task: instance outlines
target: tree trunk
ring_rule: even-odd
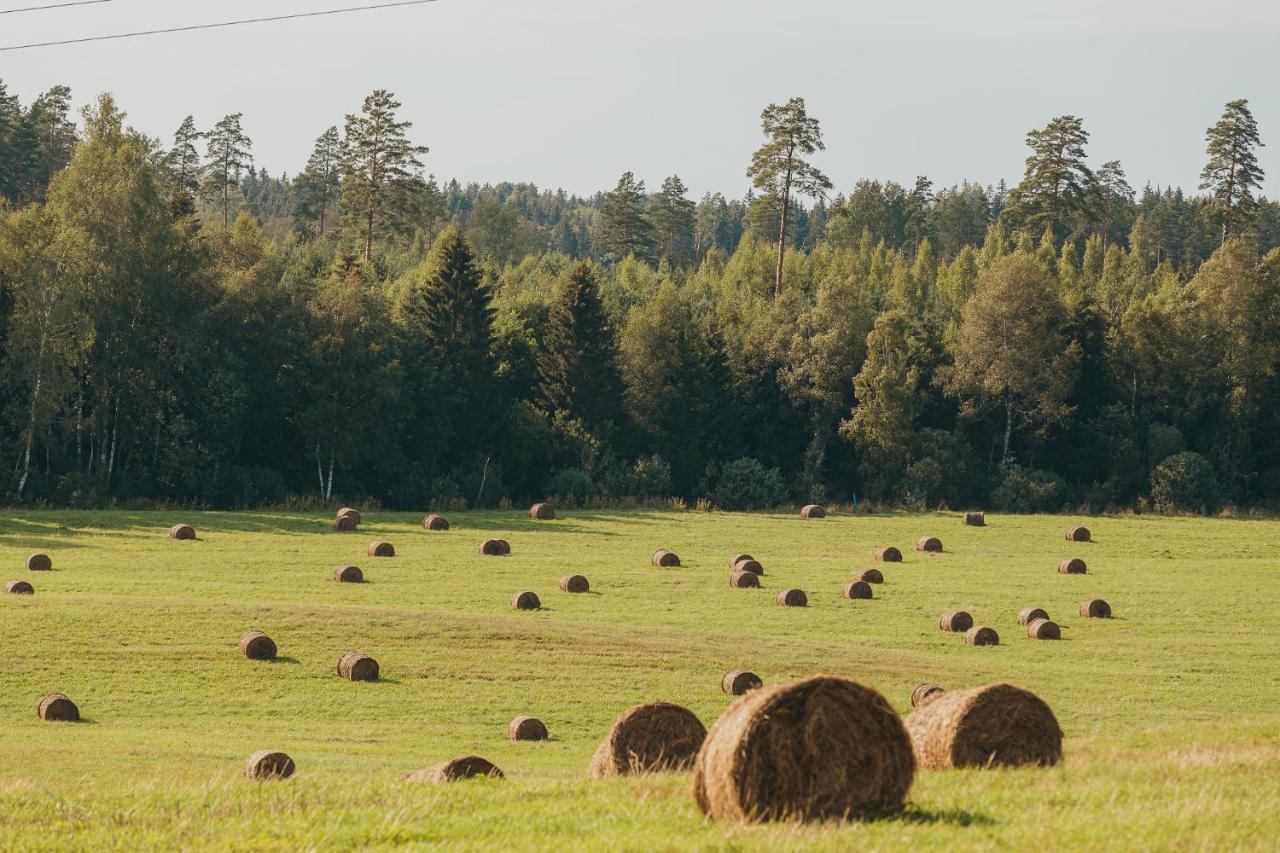
[[[369,205],[366,217],[365,261],[371,260],[374,220],[374,210],[372,200]]]
[[[31,455],[32,451],[38,411],[38,406],[42,385],[44,357],[48,332],[42,327],[38,350],[35,380],[33,387],[25,446],[23,455],[22,472],[17,489],[17,494],[20,499],[29,476]]]
[[[1004,433],[1001,468],[1008,463],[1010,441],[1012,428],[1012,416],[1013,408],[1011,396],[1007,395],[1005,404],[1006,412],[1006,423]]]
[[[331,499],[332,495],[333,479],[335,463],[335,446],[331,445],[331,450],[327,482],[325,492],[325,499],[326,505]]]
[[[317,441],[316,448],[316,453],[317,471],[320,497],[322,498],[322,502],[326,500],[325,495],[325,486],[321,453],[321,445]]]
[[[786,246],[786,241],[789,210],[789,199],[792,176],[791,170],[788,169],[785,181],[782,197],[776,270],[775,275],[775,300],[780,297]]]

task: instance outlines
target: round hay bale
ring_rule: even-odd
[[[917,540],[916,545],[916,550],[920,552],[935,553],[941,553],[943,550],[943,546],[940,540],[936,537],[924,536]]]
[[[734,588],[760,588],[759,576],[755,573],[744,571],[736,571],[731,573],[729,580],[730,586]]]
[[[367,548],[367,555],[371,557],[389,558],[395,556],[395,550],[391,543],[380,540],[375,540],[370,542]]]
[[[351,651],[343,655],[340,659],[337,666],[337,673],[342,677],[351,681],[374,681],[378,679],[380,672],[380,667],[376,660],[359,652]]]
[[[868,568],[860,572],[854,579],[869,584],[882,584],[884,581],[883,573],[879,570],[874,568]]]
[[[504,556],[504,551],[501,540],[493,539],[487,539],[482,542],[479,549],[480,555],[491,556]]]
[[[1029,622],[1026,627],[1027,636],[1032,639],[1041,640],[1057,640],[1061,639],[1061,634],[1060,627],[1055,623],[1045,618],[1039,618]]]
[[[680,558],[673,552],[667,549],[659,549],[653,553],[651,560],[651,564],[656,567],[680,567],[681,563]]]
[[[78,707],[66,695],[59,693],[45,695],[39,701],[37,707],[38,718],[44,721],[61,722],[77,722],[81,719]]]
[[[1043,619],[1047,620],[1049,617],[1048,613],[1044,609],[1035,607],[1029,607],[1019,610],[1018,621],[1021,626],[1026,626],[1038,619]]]
[[[967,767],[982,768],[1031,764],[1046,766],[1058,763],[1062,755],[1062,732],[1050,708],[1034,693],[1006,684],[998,684],[969,690],[948,691],[916,709],[905,720],[918,765],[926,769],[943,769]]]
[[[982,511],[971,511],[965,513],[963,523],[966,526],[985,526],[985,513]]]
[[[1079,526],[1075,526],[1067,530],[1065,539],[1068,541],[1077,542],[1091,542],[1091,532],[1087,527]]]
[[[670,770],[682,771],[690,768],[706,736],[705,726],[691,710],[678,705],[662,701],[633,707],[620,715],[596,751],[588,771],[591,777],[600,778]]]
[[[546,726],[538,719],[532,716],[523,715],[515,717],[510,723],[507,736],[510,741],[540,741],[549,739],[549,733]]]
[[[873,599],[873,593],[871,587],[866,581],[856,580],[845,585],[843,592],[845,598],[850,600],[861,599]]]
[[[792,607],[807,607],[807,596],[803,590],[793,588],[779,592],[776,599],[779,606]]]
[[[357,525],[362,523],[362,514],[356,509],[349,507],[343,507],[338,510],[335,516],[337,518],[348,517],[353,518]]]
[[[554,520],[556,516],[554,507],[548,503],[537,503],[532,505],[529,511],[529,518],[535,520]]]
[[[345,583],[362,583],[364,579],[362,570],[358,567],[354,565],[337,565],[333,571],[333,578],[336,582]]]
[[[736,568],[737,564],[738,563],[745,560],[752,560],[756,559],[752,555],[743,553],[739,553],[730,557],[729,562],[729,567],[732,569]]]
[[[733,571],[737,571],[748,572],[760,576],[764,575],[764,570],[762,564],[756,560],[748,558],[740,561],[733,566]]]
[[[1078,558],[1069,558],[1061,561],[1058,566],[1058,572],[1065,574],[1085,574],[1088,570],[1085,562]]]
[[[976,646],[999,645],[999,634],[992,628],[985,626],[975,626],[968,629],[965,634],[965,642],[969,645]]]
[[[528,611],[540,609],[541,605],[539,597],[533,591],[523,591],[514,595],[511,602],[513,609],[521,611]]]
[[[497,541],[500,556],[509,556],[512,552],[511,545],[506,539],[498,539]]]
[[[737,696],[741,695],[751,690],[761,687],[763,683],[759,676],[749,671],[741,670],[734,670],[725,674],[722,678],[722,691],[727,694]]]
[[[1100,599],[1093,599],[1081,603],[1079,610],[1080,616],[1088,618],[1110,618],[1112,614],[1111,606],[1104,600]]]
[[[253,780],[282,780],[291,777],[296,769],[295,761],[285,753],[266,750],[253,753],[246,761],[245,770],[246,777]]]
[[[911,694],[911,705],[913,708],[918,707],[936,698],[947,691],[939,685],[929,683],[925,683],[916,687]]]
[[[249,660],[274,660],[277,655],[277,647],[274,641],[266,634],[260,631],[250,631],[242,636],[239,645],[241,651]]]
[[[30,583],[20,580],[13,580],[6,583],[5,588],[5,593],[10,594],[21,594],[30,595],[34,594],[34,588]]]
[[[970,614],[965,611],[949,611],[941,614],[939,621],[939,628],[944,631],[951,632],[966,632],[973,627],[974,622]]]
[[[423,528],[429,531],[448,531],[450,526],[448,520],[442,516],[437,514],[429,514],[424,517],[421,523]]]
[[[31,554],[27,561],[27,568],[31,571],[52,571],[52,562],[50,557],[43,553]]]
[[[433,767],[406,775],[403,779],[410,782],[430,782],[436,784],[450,783],[479,778],[505,779],[504,774],[498,767],[482,757],[471,755],[444,762]]]
[[[825,508],[819,505],[806,505],[801,510],[801,517],[807,519],[818,519],[825,518],[827,514]]]
[[[916,770],[910,740],[899,716],[883,696],[869,688],[847,679],[820,676],[753,691],[737,699],[712,727],[694,764],[694,797],[700,811],[714,819],[727,821],[824,820],[870,817],[900,812]]]
[[[187,524],[177,524],[170,529],[168,534],[169,538],[176,540],[196,540],[196,532],[194,528]]]
[[[875,560],[882,562],[888,562],[897,563],[902,562],[902,553],[895,547],[890,546],[879,549],[875,552]]]
[[[586,593],[591,589],[587,578],[581,575],[570,575],[562,578],[559,583],[562,591],[570,593]]]
[[[336,532],[355,532],[358,528],[359,523],[354,516],[337,516],[332,523],[332,529]]]

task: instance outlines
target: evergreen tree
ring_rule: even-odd
[[[694,203],[686,197],[687,189],[679,177],[673,175],[664,181],[661,192],[653,196],[650,201],[649,216],[654,228],[659,256],[675,264],[681,264],[688,258],[693,246]]]
[[[1256,213],[1258,204],[1253,192],[1261,187],[1264,172],[1257,160],[1256,149],[1262,146],[1257,126],[1245,99],[1237,99],[1228,103],[1220,120],[1206,132],[1208,162],[1202,171],[1200,188],[1211,190],[1217,213],[1221,221],[1221,244],[1225,244],[1229,237],[1245,232]]]
[[[643,181],[636,181],[633,173],[628,171],[621,176],[614,190],[606,194],[601,209],[601,233],[603,245],[612,259],[621,260],[629,255],[633,255],[645,261],[652,257],[654,243],[654,228],[645,214],[645,187]]]
[[[295,220],[303,233],[310,233],[314,222],[316,236],[323,236],[327,211],[336,202],[341,176],[341,140],[336,126],[325,131],[317,140],[305,169],[297,178],[296,187],[298,201],[295,211]]]
[[[177,186],[192,197],[199,188],[200,176],[200,158],[196,145],[205,135],[196,128],[193,116],[188,115],[174,133],[173,146],[165,157],[165,165],[172,175]]]
[[[241,124],[242,112],[226,116],[209,132],[206,153],[208,162],[206,166],[206,188],[211,195],[220,196],[224,230],[230,226],[230,198],[232,187],[239,182],[242,171],[251,164],[251,140],[243,131]]]
[[[1028,131],[1026,141],[1033,153],[1026,159],[1026,168],[1023,180],[1010,194],[1009,204],[1018,224],[1037,234],[1050,227],[1057,238],[1065,237],[1074,227],[1077,219],[1086,209],[1087,197],[1094,180],[1093,174],[1085,162],[1085,149],[1089,136],[1083,127],[1083,120],[1073,115],[1055,117],[1044,129]]]
[[[417,156],[427,154],[428,148],[411,144],[405,133],[413,126],[411,122],[397,120],[396,111],[402,106],[388,90],[377,89],[365,98],[361,114],[346,116],[342,169],[342,194],[345,207],[362,232],[365,260],[371,259],[375,236],[383,227],[397,231],[403,226],[425,185],[420,175],[422,164]]]

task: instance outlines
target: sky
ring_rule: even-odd
[[[864,177],[910,184],[921,174],[943,187],[962,181],[1017,183],[1023,171],[1026,131],[1065,113],[1084,118],[1092,166],[1118,158],[1136,189],[1148,183],[1196,189],[1205,158],[1204,134],[1229,99],[1248,98],[1265,144],[1261,157],[1269,196],[1280,196],[1280,4],[1274,0],[1073,0],[643,0],[438,0],[421,6],[107,42],[0,52],[0,77],[25,103],[55,83],[71,85],[78,106],[110,90],[138,129],[167,140],[188,113],[205,129],[227,114],[242,111],[259,169],[293,174],[303,166],[317,135],[355,111],[375,87],[395,92],[416,143],[429,146],[426,169],[443,181],[528,181],[581,194],[611,188],[628,169],[656,190],[667,175],[679,174],[695,197],[709,191],[742,196],[751,152],[760,144],[759,115],[764,106],[800,95],[821,124],[827,148],[814,159],[842,192]],[[380,0],[113,0],[85,7],[0,15],[0,46],[371,4]],[[58,1],[0,0],[0,10]]]

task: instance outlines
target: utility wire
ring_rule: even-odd
[[[0,15],[9,14],[57,9],[76,6],[81,6],[112,2],[112,0],[78,0],[75,2],[64,2],[55,4],[25,7],[0,10]]]
[[[0,47],[0,52],[14,51],[36,48],[132,38],[136,37],[238,26],[243,25],[308,18],[419,5],[436,2],[440,0],[401,0],[401,2],[390,2],[364,6],[347,7],[327,10],[245,19],[214,23],[183,26],[62,40]]]

